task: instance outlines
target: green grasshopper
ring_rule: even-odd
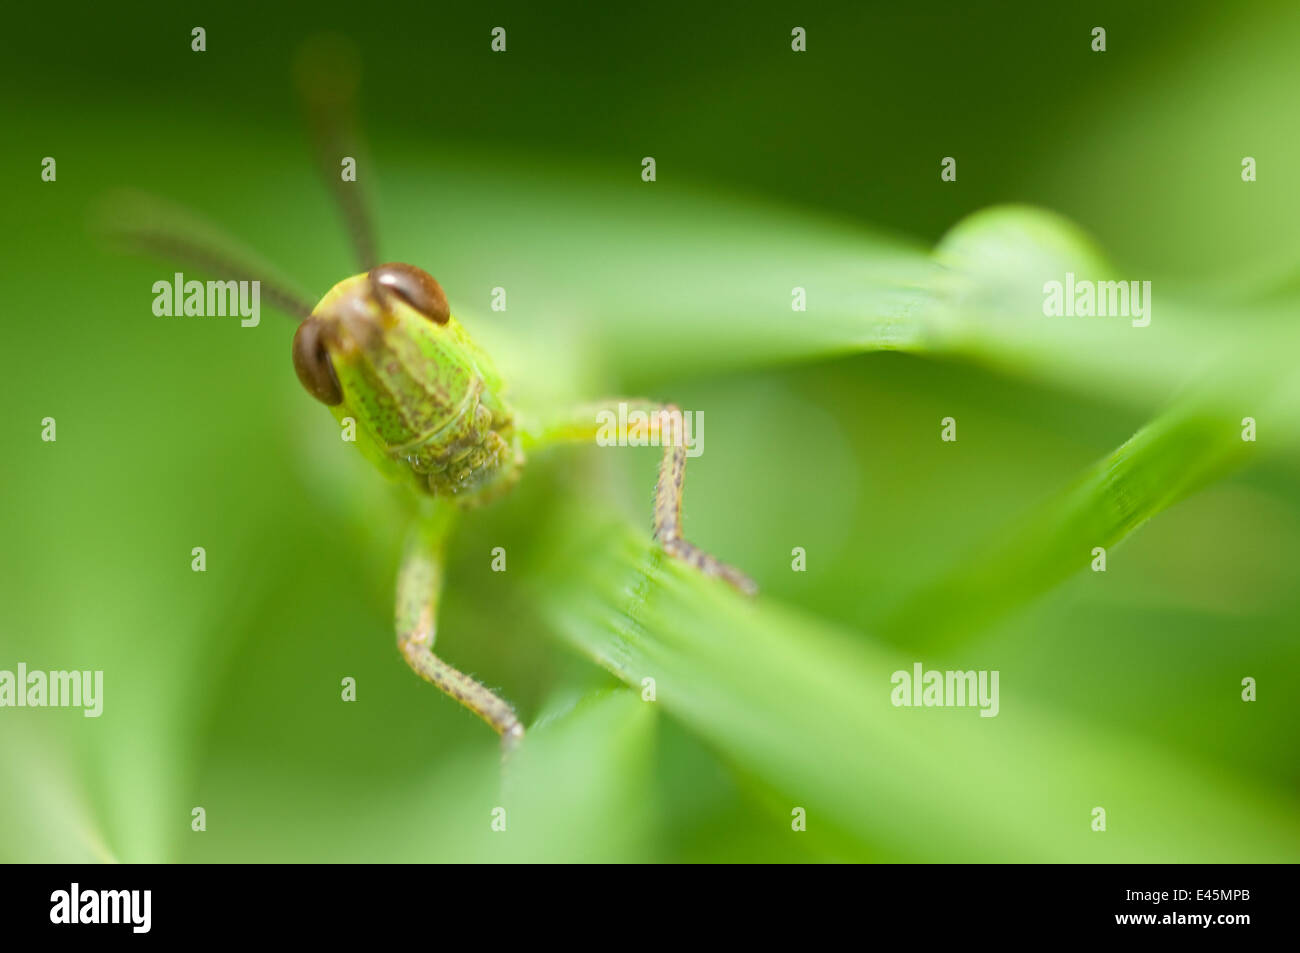
[[[621,403],[656,417],[664,449],[655,493],[653,531],[665,553],[752,596],[757,588],[747,576],[682,538],[681,513],[687,449],[681,412],[672,404],[626,399],[590,403],[525,420],[509,405],[505,383],[489,358],[451,314],[444,290],[432,276],[410,263],[375,264],[369,219],[358,192],[330,175],[364,270],[334,285],[313,308],[295,294],[268,281],[258,268],[176,228],[131,228],[118,222],[115,229],[137,247],[184,259],[221,277],[259,280],[268,301],[301,321],[293,339],[292,360],[302,386],[341,422],[355,421],[358,448],[387,478],[407,485],[418,500],[397,578],[396,629],[399,652],[414,672],[479,716],[499,734],[507,754],[523,738],[524,730],[511,704],[434,653],[446,547],[460,511],[492,502],[517,484],[529,453],[558,443],[594,441],[600,429],[602,411],[615,411]],[[335,96],[314,102],[318,152],[332,168],[340,151],[340,118],[347,110]]]

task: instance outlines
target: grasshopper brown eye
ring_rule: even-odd
[[[380,301],[387,292],[393,292],[418,312],[440,326],[446,324],[450,316],[449,306],[443,289],[433,277],[421,269],[402,263],[388,263],[376,267],[369,272],[370,283]]]
[[[313,317],[302,322],[295,333],[292,350],[294,366],[300,381],[311,395],[326,405],[333,406],[342,403],[343,395],[329,355],[320,336],[322,328],[321,323]]]

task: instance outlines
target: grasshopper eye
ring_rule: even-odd
[[[330,356],[321,339],[322,324],[313,316],[302,322],[295,333],[292,349],[294,366],[300,381],[311,395],[326,405],[333,406],[343,402],[342,390],[334,370]]]
[[[414,266],[402,263],[388,263],[376,267],[369,272],[370,281],[378,299],[382,302],[383,296],[390,292],[395,294],[418,312],[438,325],[446,325],[451,314],[445,294],[437,281],[426,272]]]

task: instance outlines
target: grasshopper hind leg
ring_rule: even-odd
[[[745,573],[723,562],[683,537],[681,519],[686,463],[688,456],[682,411],[674,405],[641,399],[622,399],[583,404],[544,421],[539,428],[525,433],[525,445],[533,449],[563,443],[578,443],[596,440],[607,425],[602,419],[622,419],[633,411],[657,420],[663,455],[655,491],[654,533],[665,552],[708,576],[721,579],[744,595],[755,595],[758,587]]]
[[[723,562],[684,538],[681,533],[681,517],[687,450],[684,440],[666,440],[655,493],[654,520],[654,532],[665,552],[709,576],[720,578],[739,591],[750,596],[757,594],[757,586],[745,573]],[[676,421],[671,431],[679,435],[683,433],[681,412],[675,405],[663,405],[659,412]]]
[[[436,636],[438,604],[444,577],[445,545],[453,526],[456,510],[449,505],[440,505],[421,517],[411,532],[399,572],[395,612],[398,647],[403,657],[414,672],[481,718],[501,737],[503,754],[509,754],[523,738],[524,730],[512,706],[479,682],[438,657],[433,651]]]

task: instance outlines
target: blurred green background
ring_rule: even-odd
[[[1300,133],[1290,119],[1300,15],[1290,4],[923,7],[662,4],[604,11],[520,4],[458,9],[186,11],[156,2],[125,11],[9,11],[1,91],[5,269],[0,668],[104,670],[104,716],[65,710],[0,709],[0,853],[6,861],[488,860],[1293,861],[1300,859],[1296,612],[1300,598],[1300,391],[1296,376]],[[511,698],[533,729],[504,777],[491,732],[409,673],[393,648],[391,593],[402,529],[390,494],[295,380],[288,353],[294,325],[264,306],[263,322],[153,316],[151,284],[185,266],[113,254],[87,228],[97,203],[117,186],[140,187],[215,220],[318,296],[353,271],[345,232],[315,171],[289,78],[294,52],[320,31],[345,33],[362,55],[363,184],[379,223],[381,257],[420,264],[441,280],[460,319],[498,356],[523,406],[623,392],[671,399],[706,416],[705,454],[690,464],[685,523],[691,538],[753,574],[764,592],[752,606],[665,563],[648,542],[656,451],[570,448],[533,460],[512,497],[465,520],[454,545],[438,641],[443,655]],[[1070,270],[1154,281],[1152,326],[1041,317],[1041,284]],[[889,673],[913,664],[1001,671],[1000,716],[891,707]],[[1087,571],[1093,545],[1111,547],[1106,574]],[[1258,445],[1239,441],[1242,416],[1259,419]],[[491,27],[507,28],[508,52],[489,52]],[[190,27],[207,28],[207,53],[190,52]],[[808,52],[790,52],[791,27],[808,29]],[[790,311],[791,287],[808,288],[808,312]],[[1241,182],[1241,157],[1258,159],[1259,181]],[[957,157],[957,182],[939,181],[942,157]],[[40,181],[41,157],[57,158],[57,182]],[[494,546],[507,548],[508,572],[489,571]],[[958,442],[938,440],[945,416],[957,418]],[[1092,27],[1107,28],[1107,52],[1090,51]],[[508,289],[508,311],[489,310],[494,286]],[[207,548],[207,572],[190,571],[193,546]],[[1094,806],[1108,810],[1107,832],[1089,830]],[[640,181],[645,155],[657,158],[658,181]],[[40,441],[45,416],[57,418],[58,442]],[[357,679],[357,702],[340,701],[342,678]],[[807,550],[807,572],[791,572],[791,548]],[[1258,701],[1239,698],[1245,676],[1259,681]],[[507,807],[507,831],[489,829],[494,807]]]

